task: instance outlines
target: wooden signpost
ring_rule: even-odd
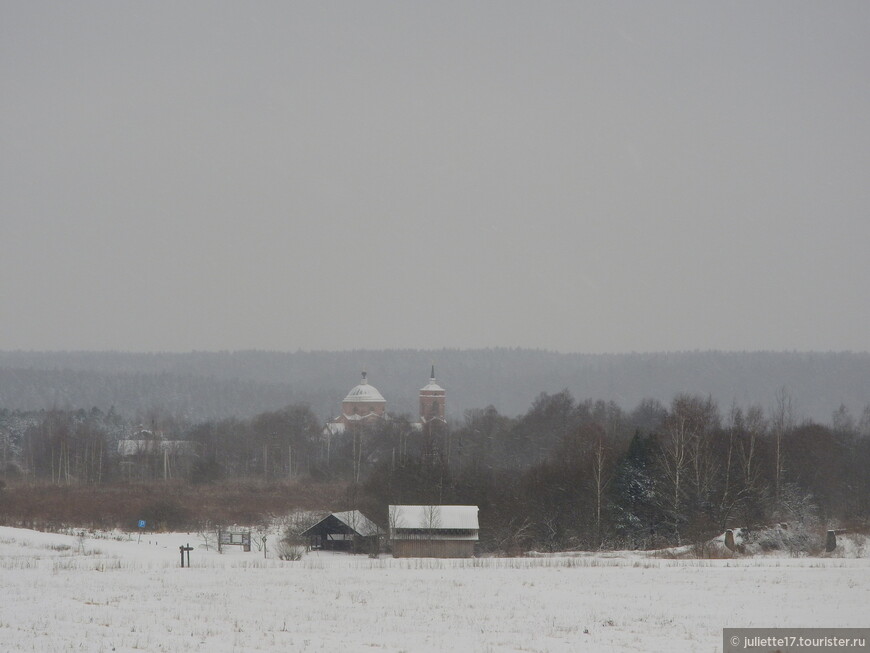
[[[185,566],[185,551],[187,554],[187,567],[190,568],[190,551],[192,551],[194,547],[190,547],[188,543],[187,546],[183,545],[179,547],[181,558],[181,567],[184,568]]]

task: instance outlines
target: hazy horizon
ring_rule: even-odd
[[[149,352],[524,348],[569,353],[716,351],[870,351],[870,185],[870,3],[520,3],[308,3],[156,2],[141,4],[9,0],[0,6],[0,223],[0,350]]]
[[[717,348],[699,349],[612,351],[595,352],[578,350],[574,351],[566,351],[544,347],[531,347],[494,345],[475,347],[401,347],[324,349],[306,348],[284,349],[269,348],[209,349],[155,349],[151,350],[121,349],[0,349],[0,353],[45,354],[126,354],[139,355],[180,354],[193,354],[197,353],[212,354],[256,353],[303,354],[333,353],[337,354],[363,352],[421,352],[425,353],[443,351],[522,350],[563,355],[602,356],[663,355],[701,353],[748,354],[870,354],[870,350],[834,349],[822,350],[800,349],[721,349]]]
[[[790,393],[796,419],[810,418],[826,424],[842,404],[854,415],[862,415],[868,403],[867,389],[870,385],[870,353],[699,352],[628,354],[568,354],[539,350],[495,348],[475,350],[360,350],[345,352],[281,352],[269,351],[165,353],[82,352],[52,353],[0,352],[0,406],[12,410],[36,410],[64,406],[71,408],[115,410],[131,415],[156,407],[177,414],[206,419],[247,416],[303,402],[324,419],[334,415],[341,399],[359,382],[361,370],[367,371],[369,382],[381,391],[392,414],[414,413],[419,403],[418,391],[427,381],[433,361],[438,383],[448,391],[448,414],[460,419],[466,410],[492,406],[507,415],[522,415],[541,393],[557,393],[567,389],[577,400],[610,400],[628,411],[649,398],[667,405],[680,393],[713,397],[723,411],[734,402],[745,408],[755,404],[771,409],[780,390]]]

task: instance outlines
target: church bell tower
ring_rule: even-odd
[[[420,420],[423,425],[435,421],[446,423],[446,391],[436,383],[434,364],[432,364],[431,373],[429,383],[419,391],[420,411]]]

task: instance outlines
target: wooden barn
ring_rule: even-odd
[[[318,522],[301,533],[300,537],[306,539],[311,547],[326,550],[359,551],[370,551],[379,546],[380,528],[358,510],[331,513]]]
[[[433,506],[391,505],[389,509],[390,529],[389,537],[394,557],[422,557],[455,558],[473,557],[475,544],[479,538],[478,506]]]

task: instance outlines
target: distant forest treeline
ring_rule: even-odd
[[[539,395],[522,416],[508,418],[492,407],[471,410],[449,427],[435,421],[421,431],[403,418],[381,421],[337,435],[324,434],[321,422],[306,405],[291,405],[246,419],[230,418],[193,423],[154,420],[154,428],[138,428],[114,412],[93,410],[23,412],[0,409],[0,524],[132,527],[136,519],[175,529],[201,528],[204,522],[251,523],[267,517],[283,484],[306,492],[305,509],[360,510],[385,526],[388,504],[468,504],[480,507],[481,551],[516,553],[532,549],[649,548],[693,542],[704,555],[705,542],[728,527],[750,529],[755,547],[814,553],[826,528],[867,530],[870,516],[870,403],[856,416],[843,406],[832,414],[830,425],[795,420],[795,405],[788,391],[780,388],[771,407],[718,406],[709,396],[679,394],[667,405],[648,398],[628,412],[611,402],[574,399],[567,391]],[[135,485],[152,488],[153,498],[136,504],[118,505],[109,498]],[[191,488],[212,487],[211,510],[181,499]],[[230,498],[241,485],[264,492],[260,502]],[[91,487],[90,499],[72,505],[68,499],[80,496]],[[225,510],[215,509],[221,492],[227,498]]]
[[[260,351],[170,353],[74,352],[0,352],[0,408],[27,411],[46,409],[98,409],[145,421],[155,412],[190,421],[248,417],[292,404],[308,404],[320,420],[335,415],[342,398],[358,381],[360,370],[367,369],[371,382],[386,396],[392,414],[416,414],[418,389],[427,382],[431,362],[436,364],[438,380],[448,391],[448,415],[457,420],[468,410],[493,405],[502,415],[522,415],[540,392],[556,393],[566,388],[574,397],[601,399],[629,409],[648,397],[666,403],[679,393],[710,395],[719,405],[772,406],[778,389],[788,388],[799,417],[826,423],[841,404],[857,415],[870,400],[870,353],[724,352],[686,352],[647,354],[567,354],[538,350],[497,348],[470,350],[404,350],[285,353]]]

